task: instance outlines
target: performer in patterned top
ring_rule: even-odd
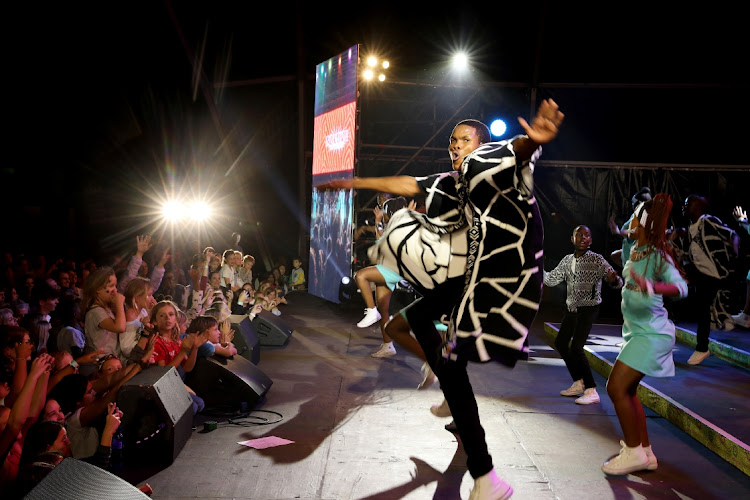
[[[543,100],[531,124],[519,117],[519,122],[527,135],[492,144],[488,127],[474,120],[461,121],[452,132],[449,148],[455,173],[439,174],[423,179],[405,176],[340,180],[321,185],[317,189],[366,189],[410,197],[427,194],[426,215],[406,210],[407,218],[394,225],[392,231],[405,231],[404,237],[392,238],[384,233],[375,252],[376,262],[396,261],[389,265],[421,292],[422,297],[393,318],[386,330],[391,337],[392,330],[400,330],[406,320],[423,349],[428,362],[440,382],[446,400],[433,413],[440,416],[452,415],[467,456],[467,467],[475,480],[470,499],[508,499],[513,489],[495,473],[480,420],[476,401],[467,372],[467,362],[495,360],[512,367],[528,350],[526,338],[541,298],[543,262],[543,228],[540,213],[533,194],[533,164],[540,152],[539,146],[555,138],[564,117],[553,100]],[[443,316],[451,317],[447,347],[434,323]]]
[[[602,279],[606,278],[608,284],[619,290],[624,282],[604,257],[589,250],[592,240],[590,228],[581,225],[575,228],[571,240],[576,251],[564,257],[553,271],[544,274],[544,285],[555,286],[565,281],[567,285],[566,311],[555,343],[555,347],[563,359],[574,382],[568,389],[563,390],[560,394],[564,396],[580,396],[574,401],[578,404],[592,404],[600,401],[593,375],[584,351],[584,347],[593,323],[597,317],[602,300],[601,293]]]

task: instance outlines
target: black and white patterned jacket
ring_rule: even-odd
[[[541,296],[543,264],[543,228],[540,213],[533,194],[533,166],[542,149],[537,150],[530,160],[517,165],[512,143],[515,139],[482,145],[465,158],[460,172],[441,174],[419,179],[418,183],[426,193],[426,215],[405,209],[395,213],[380,240],[370,250],[370,259],[396,271],[419,290],[430,290],[450,277],[465,275],[465,290],[460,302],[453,310],[450,332],[455,344],[451,356],[456,357],[465,352],[470,359],[478,361],[496,360],[512,366],[528,350],[526,343],[529,328],[537,312]]]

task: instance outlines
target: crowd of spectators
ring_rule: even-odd
[[[178,252],[155,245],[149,235],[137,236],[135,250],[129,258],[113,257],[106,266],[89,259],[57,258],[50,265],[42,255],[33,264],[25,255],[4,253],[0,281],[0,488],[4,499],[24,496],[67,456],[110,470],[111,443],[123,416],[116,403],[119,389],[131,378],[153,366],[172,366],[183,379],[201,356],[236,356],[230,314],[257,315],[262,308],[278,315],[289,291],[306,288],[301,259],[295,257],[289,274],[286,260],[264,273],[253,273],[255,257],[230,248],[220,252],[209,246],[184,263]],[[185,386],[193,401],[193,412],[198,413],[205,408],[201,397]],[[148,492],[148,485],[140,485],[141,491]]]

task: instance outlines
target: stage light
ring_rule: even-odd
[[[349,284],[351,279],[347,276],[343,276],[345,277],[342,277],[341,282],[343,285],[347,285]]]
[[[378,78],[379,81],[381,82],[385,81],[386,78],[384,74],[381,73]]]
[[[377,60],[374,56],[370,56],[367,60],[367,62],[368,66],[373,67],[377,65]]]
[[[492,122],[490,126],[490,130],[493,136],[498,137],[502,136],[507,130],[507,126],[505,122],[501,119],[497,119]]]
[[[174,201],[169,201],[164,204],[161,211],[163,217],[169,221],[176,221],[182,218],[183,213],[183,209],[182,205],[178,202]]]
[[[469,60],[468,62],[468,57],[464,52],[459,52],[453,56],[453,67],[458,70],[465,70],[468,66]]]
[[[383,69],[388,69],[390,65],[389,61],[383,61],[382,65]]]
[[[198,222],[200,222],[210,217],[210,207],[204,202],[199,201],[191,203],[188,208],[188,213],[191,220]]]
[[[373,71],[369,69],[368,69],[364,71],[363,76],[366,79],[364,80],[368,80],[368,81],[372,79],[374,75]]]

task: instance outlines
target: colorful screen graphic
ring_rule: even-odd
[[[318,65],[316,69],[314,135],[313,143],[313,186],[333,180],[353,178],[356,141],[358,46],[354,47]],[[351,190],[322,192],[313,189],[312,200],[308,291],[313,294],[334,302],[339,303],[339,290],[342,277],[351,277],[352,257],[353,200]]]

